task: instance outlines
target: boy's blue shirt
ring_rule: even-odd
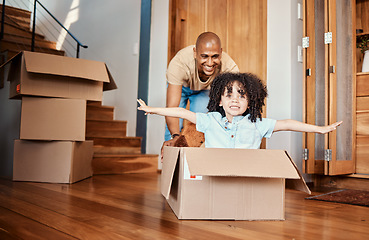
[[[270,138],[273,132],[277,120],[267,118],[259,119],[253,124],[249,119],[249,115],[243,116],[238,116],[234,117],[232,123],[229,123],[226,117],[222,117],[219,112],[211,112],[207,113],[196,113],[196,125],[197,131],[205,133],[205,147],[210,148],[234,148],[255,149],[259,149],[263,137]]]

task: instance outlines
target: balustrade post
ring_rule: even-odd
[[[1,22],[1,26],[0,39],[2,40],[4,36],[4,29],[5,13],[5,0],[3,0],[2,11],[2,13],[1,20],[2,18]]]
[[[34,52],[35,44],[35,36],[36,20],[36,6],[37,0],[35,0],[34,3],[33,21],[32,37],[31,51]]]

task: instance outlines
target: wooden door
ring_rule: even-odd
[[[237,64],[241,72],[251,72],[257,75],[266,82],[267,44],[267,0],[262,0],[258,1],[252,0],[171,0],[170,5],[169,38],[168,63],[178,51],[184,47],[195,44],[196,39],[201,32],[210,31],[216,33],[221,39],[223,51],[227,52]]]
[[[353,9],[353,0],[304,0],[305,23],[304,34],[308,36],[311,44],[304,50],[305,54],[304,70],[312,73],[304,76],[305,94],[305,121],[312,124],[325,125],[343,120],[345,122],[337,130],[325,135],[313,134],[304,134],[304,144],[309,156],[304,159],[304,173],[316,173],[328,175],[335,175],[353,173],[355,169],[355,120],[353,112],[355,108],[355,66],[354,62],[355,42],[352,24],[354,18]],[[325,26],[323,32],[321,26]]]
[[[355,147],[356,133],[355,128],[356,92],[355,82],[356,70],[355,65],[356,59],[355,55],[356,51],[356,39],[355,28],[353,24],[355,21],[355,0],[326,0],[327,10],[326,26],[327,32],[332,32],[332,43],[328,44],[328,62],[326,65],[326,74],[328,77],[329,95],[328,102],[329,109],[328,122],[330,124],[341,120],[345,122],[335,131],[328,134],[328,149],[332,150],[331,160],[325,162],[325,174],[332,175],[346,174],[355,172]]]
[[[267,67],[267,0],[170,0],[169,9],[169,31],[168,54],[168,63],[180,49],[190,45],[194,45],[199,34],[203,32],[210,31],[215,33],[220,37],[223,51],[227,52],[237,64],[241,72],[250,72],[257,75],[266,85]],[[265,149],[266,143],[264,138],[260,147]],[[266,117],[266,109],[264,106],[263,111],[263,116]]]

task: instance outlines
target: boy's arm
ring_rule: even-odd
[[[145,115],[150,114],[155,114],[163,116],[173,117],[182,118],[187,120],[195,124],[196,124],[196,114],[193,112],[183,108],[177,107],[166,108],[154,107],[147,106],[145,102],[143,100],[139,99],[137,101],[140,105],[137,110],[141,110],[146,112]]]
[[[277,120],[276,124],[274,128],[273,132],[284,131],[289,131],[306,132],[310,132],[324,134],[332,131],[336,129],[342,122],[342,121],[334,123],[330,125],[326,126],[319,126],[308,124],[294,120],[288,119],[284,120]]]

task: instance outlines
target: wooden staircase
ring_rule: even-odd
[[[86,140],[94,140],[94,157],[92,162],[93,174],[119,174],[128,173],[157,172],[158,155],[145,154],[141,154],[141,137],[127,137],[126,132],[127,122],[114,120],[114,107],[102,106],[100,102],[89,101],[87,105]],[[31,45],[32,33],[30,27],[31,12],[22,9],[6,6],[5,11],[6,16],[4,22],[4,38],[0,42],[0,61],[4,62],[22,50],[31,50]],[[35,51],[40,52],[65,56],[65,51],[56,50],[56,43],[46,40],[44,36],[36,33],[35,42]],[[0,71],[0,88],[3,87],[4,75]],[[2,10],[2,5],[0,5],[0,13]]]
[[[126,134],[127,121],[122,121],[114,120],[114,107],[106,106],[102,106],[100,102],[88,101],[87,105],[86,140],[94,140],[94,156],[92,162],[93,174],[114,174],[133,173],[156,172],[157,170],[158,155],[152,154],[141,154],[141,137],[127,137]]]
[[[7,59],[9,59],[20,51],[24,50],[31,51],[32,40],[31,19],[31,12],[21,9],[15,8],[10,6],[6,6],[5,9],[4,32],[4,37],[1,41],[0,48],[0,52],[7,54]],[[36,33],[35,40],[35,51],[58,55],[65,55],[65,52],[56,49],[56,43],[46,40],[44,36]],[[0,5],[0,13],[2,13],[2,5]],[[1,17],[0,20],[1,23]]]

